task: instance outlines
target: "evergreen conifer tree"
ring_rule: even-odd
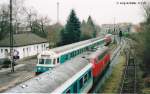
[[[80,22],[76,15],[75,11],[73,10],[72,10],[68,18],[67,23],[64,30],[63,29],[61,33],[62,39],[63,44],[62,42],[63,45],[72,43],[80,41],[80,37],[81,33],[80,28]]]
[[[93,21],[90,15],[88,18],[88,19],[87,23],[90,27],[92,31],[93,35],[93,37],[96,37],[96,29]]]

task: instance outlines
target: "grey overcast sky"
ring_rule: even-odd
[[[136,4],[134,5],[130,4],[126,5],[121,4],[117,4],[117,2],[124,2],[122,1],[129,2],[127,1],[132,2],[132,1],[136,2],[141,1],[145,1],[143,0],[25,0],[25,5],[28,7],[34,7],[37,11],[39,14],[47,16],[50,18],[52,23],[55,23],[57,18],[57,2],[59,2],[60,6],[59,19],[62,24],[66,23],[66,21],[71,9],[75,9],[76,13],[80,20],[81,22],[83,19],[87,20],[88,16],[91,15],[93,19],[97,24],[101,24],[114,23],[114,17],[116,23],[119,22],[131,22],[136,24],[137,23],[141,22],[143,19],[142,11],[140,6],[141,6],[140,4]],[[150,0],[145,0],[146,2]],[[10,0],[5,0],[5,1],[9,1]],[[0,0],[1,1],[3,1],[4,0]]]

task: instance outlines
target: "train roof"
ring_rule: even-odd
[[[106,52],[107,51],[109,51],[109,48],[105,46],[104,47],[99,49],[100,50],[97,50],[90,55],[89,58],[95,58],[95,57],[100,55]]]
[[[90,39],[82,41],[75,43],[71,43],[73,44],[66,45],[52,49],[52,51],[57,52],[55,53],[59,53],[67,50],[72,49],[79,46],[92,42],[97,40],[101,38],[99,36],[98,38]]]
[[[90,61],[86,59],[83,57],[87,57],[90,53],[91,55],[91,52],[86,52],[74,58],[59,66],[55,68],[51,71],[46,72],[40,75],[25,82],[11,89],[6,91],[5,93],[49,93],[53,91],[58,87],[61,85],[76,74],[77,73],[90,64],[91,68],[92,66],[92,64],[88,62]]]
[[[45,54],[54,54],[51,56],[55,56],[63,53],[64,52],[72,50],[76,48],[77,47],[81,47],[91,43],[100,39],[103,40],[104,39],[101,39],[103,37],[96,37],[98,38],[90,39],[86,40],[75,43],[74,43],[67,45],[66,45],[59,47],[47,50],[48,51],[42,51],[44,52],[40,53],[40,55]]]

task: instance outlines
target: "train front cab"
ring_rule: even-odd
[[[79,78],[68,88],[62,93],[65,94],[68,93],[66,94],[71,93],[88,93],[93,84],[93,79],[91,70],[90,70],[85,73]]]
[[[38,62],[35,69],[35,75],[38,75],[42,73],[52,69],[59,64],[59,58],[58,57],[56,58],[40,57],[38,58]]]

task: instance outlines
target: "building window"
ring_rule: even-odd
[[[25,48],[23,48],[23,56],[25,56]]]
[[[31,52],[31,47],[29,47],[29,51]]]
[[[3,49],[1,49],[1,53],[3,53]]]
[[[41,45],[42,52],[44,50],[43,47],[43,45]]]
[[[38,51],[38,47],[37,45],[37,49]]]
[[[8,49],[4,49],[6,50],[4,51],[8,53]]]
[[[36,46],[34,46],[34,50],[36,50]]]
[[[9,53],[8,55],[8,49],[5,49],[5,54],[4,52],[5,58],[8,58]]]

